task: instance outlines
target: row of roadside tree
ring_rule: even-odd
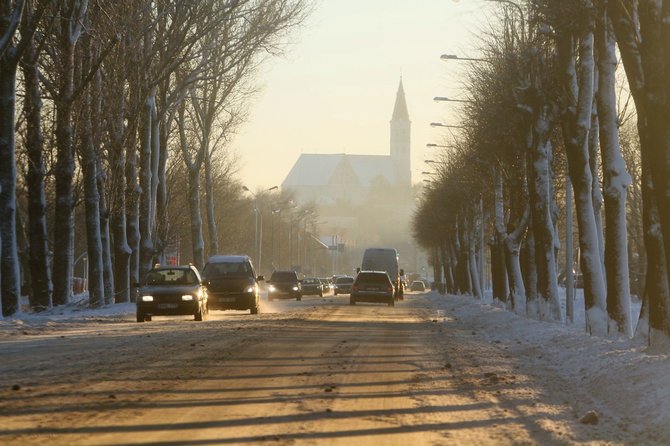
[[[493,296],[515,311],[543,320],[562,320],[558,277],[566,274],[571,281],[574,256],[583,282],[587,332],[604,336],[632,336],[635,331],[655,345],[666,343],[670,334],[670,297],[668,290],[670,234],[670,40],[667,29],[669,0],[499,0],[500,17],[482,39],[480,60],[468,65],[467,101],[462,107],[462,129],[453,134],[433,164],[436,168],[428,183],[414,221],[415,238],[433,253],[436,277],[443,277],[448,292],[482,296],[479,262],[489,246]],[[643,301],[639,321],[631,316],[631,283]],[[561,238],[559,226],[572,228],[572,209],[578,231],[576,257],[570,235]],[[564,251],[568,260],[564,262],[558,253]]]
[[[33,311],[67,303],[71,297],[75,249],[85,243],[90,305],[130,301],[132,285],[157,261],[163,261],[178,241],[190,248],[189,259],[201,268],[207,253],[218,253],[222,241],[232,250],[243,244],[241,232],[230,228],[248,228],[253,212],[239,212],[240,206],[250,206],[235,178],[236,161],[227,144],[245,117],[250,96],[256,91],[255,76],[262,61],[281,52],[291,31],[302,23],[308,11],[306,0],[117,0],[110,2],[94,2],[86,0],[4,0],[0,2],[0,297],[4,317],[18,312],[22,290],[28,295]]]

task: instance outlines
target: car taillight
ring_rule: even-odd
[[[357,284],[355,284],[352,286],[352,290],[354,291],[358,291],[359,288]]]

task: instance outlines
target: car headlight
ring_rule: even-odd
[[[145,302],[152,302],[154,300],[153,296],[149,295],[143,295],[141,298],[142,301]]]
[[[249,286],[243,291],[246,293],[254,293],[255,291],[255,287],[253,286]]]
[[[298,291],[299,288],[297,286],[293,286],[292,289],[294,291]]]
[[[271,292],[277,291],[276,290],[276,288],[272,285],[271,285],[268,287],[268,291]]]
[[[190,295],[182,295],[181,298],[182,301],[192,301],[194,300],[194,296]]]

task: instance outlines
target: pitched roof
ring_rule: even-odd
[[[355,174],[361,186],[369,187],[379,176],[394,185],[397,181],[394,163],[389,155],[358,155],[336,154],[301,154],[293,167],[283,182],[281,187],[310,186],[324,186],[330,183],[333,176],[341,167],[351,167]]]
[[[402,77],[401,77],[398,88],[392,118],[392,120],[405,120],[409,121],[409,116],[405,96],[402,80]]]
[[[378,177],[382,177],[391,184],[395,184],[397,179],[396,177],[395,166],[390,156],[384,155],[347,155],[351,165],[359,179],[362,186],[370,186]]]
[[[333,173],[342,160],[345,154],[301,154],[282,184],[282,187],[301,186],[315,186],[327,184]]]

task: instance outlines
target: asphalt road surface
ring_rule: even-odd
[[[291,444],[391,445],[560,444],[591,442],[594,432],[578,422],[569,392],[580,393],[537,364],[530,369],[498,345],[485,341],[449,312],[443,296],[428,293],[409,295],[394,308],[374,304],[349,306],[347,296],[306,298],[301,302],[263,302],[262,313],[254,316],[237,312],[212,312],[204,323],[186,317],[154,318],[154,322],[136,323],[133,315],[31,327],[0,338],[0,444],[95,445],[152,444],[160,445]],[[609,427],[600,425],[600,434]]]

